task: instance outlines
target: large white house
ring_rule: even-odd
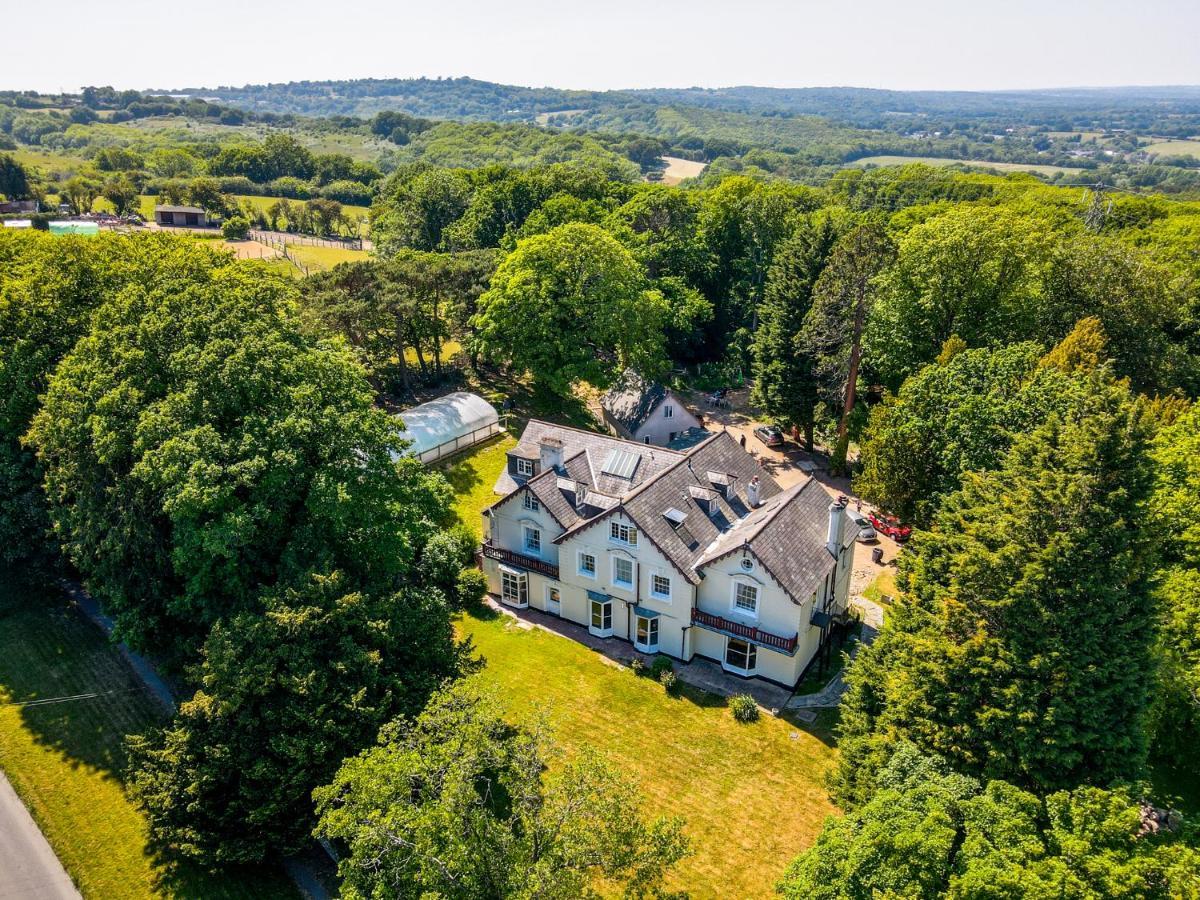
[[[834,501],[813,478],[784,491],[730,435],[723,431],[682,452],[533,420],[525,429],[494,489],[504,497],[484,512],[483,566],[491,592],[509,606],[535,608],[587,626],[593,635],[631,641],[640,651],[663,653],[687,662],[697,655],[718,661],[726,671],[794,687],[847,609],[855,530],[844,511],[845,500]]]

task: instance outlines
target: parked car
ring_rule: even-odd
[[[869,514],[869,519],[876,531],[898,542],[904,542],[910,537],[912,530],[911,526],[902,524],[897,518],[877,510]]]
[[[854,509],[848,509],[847,514],[857,528],[857,541],[864,543],[869,543],[878,540],[878,534],[868,517],[862,513]]]
[[[766,447],[775,447],[780,445],[785,441],[779,428],[769,425],[760,425],[753,430],[755,435]]]

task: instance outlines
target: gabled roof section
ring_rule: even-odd
[[[540,444],[547,438],[561,440],[563,468],[568,476],[603,494],[619,498],[623,497],[682,458],[684,454],[656,446],[641,444],[606,435],[533,419],[529,421],[516,446],[508,454],[535,460],[540,459]],[[604,463],[614,451],[634,455],[637,463],[628,477],[603,472]],[[514,481],[504,472],[496,484],[497,493],[507,493],[513,489]],[[576,458],[582,453],[583,459]]]
[[[826,548],[831,498],[814,479],[810,478],[766,502],[705,549],[695,564],[699,571],[744,547],[752,553],[795,602],[802,603],[820,584],[836,561]],[[843,516],[843,527],[838,547],[844,546],[848,517]]]
[[[606,413],[615,421],[631,433],[635,433],[650,417],[661,402],[668,396],[669,392],[664,386],[656,382],[648,382],[632,370],[626,370],[615,385],[602,397],[601,404]]]
[[[554,540],[559,544],[619,512],[631,519],[644,537],[692,584],[700,582],[704,568],[745,546],[797,604],[817,588],[835,561],[826,548],[830,496],[811,478],[785,492],[729,432],[716,433],[685,454],[533,420],[522,436],[520,444],[533,447],[552,430],[564,443],[564,462],[559,468],[538,474],[526,483],[565,531]],[[603,463],[615,449],[640,455],[631,480],[604,473]],[[751,508],[746,489],[757,478],[759,505]],[[844,517],[842,543],[846,540],[849,517]]]

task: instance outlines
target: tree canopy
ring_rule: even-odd
[[[967,473],[961,489],[945,499],[929,531],[917,532],[902,562],[900,584],[905,594],[874,644],[860,653],[847,677],[851,688],[843,704],[837,795],[852,803],[865,801],[888,746],[900,738],[945,758],[959,771],[1042,792],[1084,783],[1104,784],[1140,776],[1147,752],[1146,713],[1154,667],[1151,580],[1157,558],[1146,508],[1151,486],[1145,418],[1122,384],[1110,382],[1103,370],[1091,374],[1088,390],[1076,407],[1015,438],[996,469]]]
[[[495,698],[468,680],[433,696],[425,710],[413,719],[399,720],[382,729],[378,745],[347,761],[330,784],[315,793],[321,816],[317,834],[343,843],[349,849],[339,866],[343,895],[351,898],[410,897],[600,897],[603,884],[627,897],[658,897],[663,876],[689,849],[678,818],[645,818],[637,789],[607,760],[586,748],[569,760],[558,759],[541,726],[515,726],[508,723]]]
[[[1191,845],[1193,825],[1183,826],[1176,814],[1166,815],[1166,823],[1131,790],[1081,786],[1040,797],[1000,780],[983,781],[955,773],[940,758],[922,755],[910,744],[901,744],[879,776],[877,790],[867,803],[843,818],[829,820],[814,846],[797,858],[778,885],[781,895],[792,900],[840,900],[847,897],[953,898],[959,900],[1050,898],[1171,898],[1191,896],[1200,873],[1200,854]]]
[[[537,385],[553,393],[565,393],[576,379],[602,384],[627,367],[654,375],[664,365],[663,327],[668,315],[668,305],[660,293],[647,289],[640,266],[618,241],[598,226],[573,222],[520,242],[514,251],[501,262],[487,292],[480,297],[474,323],[481,352],[530,373]]]

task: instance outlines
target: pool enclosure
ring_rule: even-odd
[[[482,397],[468,392],[456,392],[398,413],[406,427],[404,438],[412,443],[408,451],[425,463],[430,463],[461,450],[468,448],[502,431],[497,410]]]

